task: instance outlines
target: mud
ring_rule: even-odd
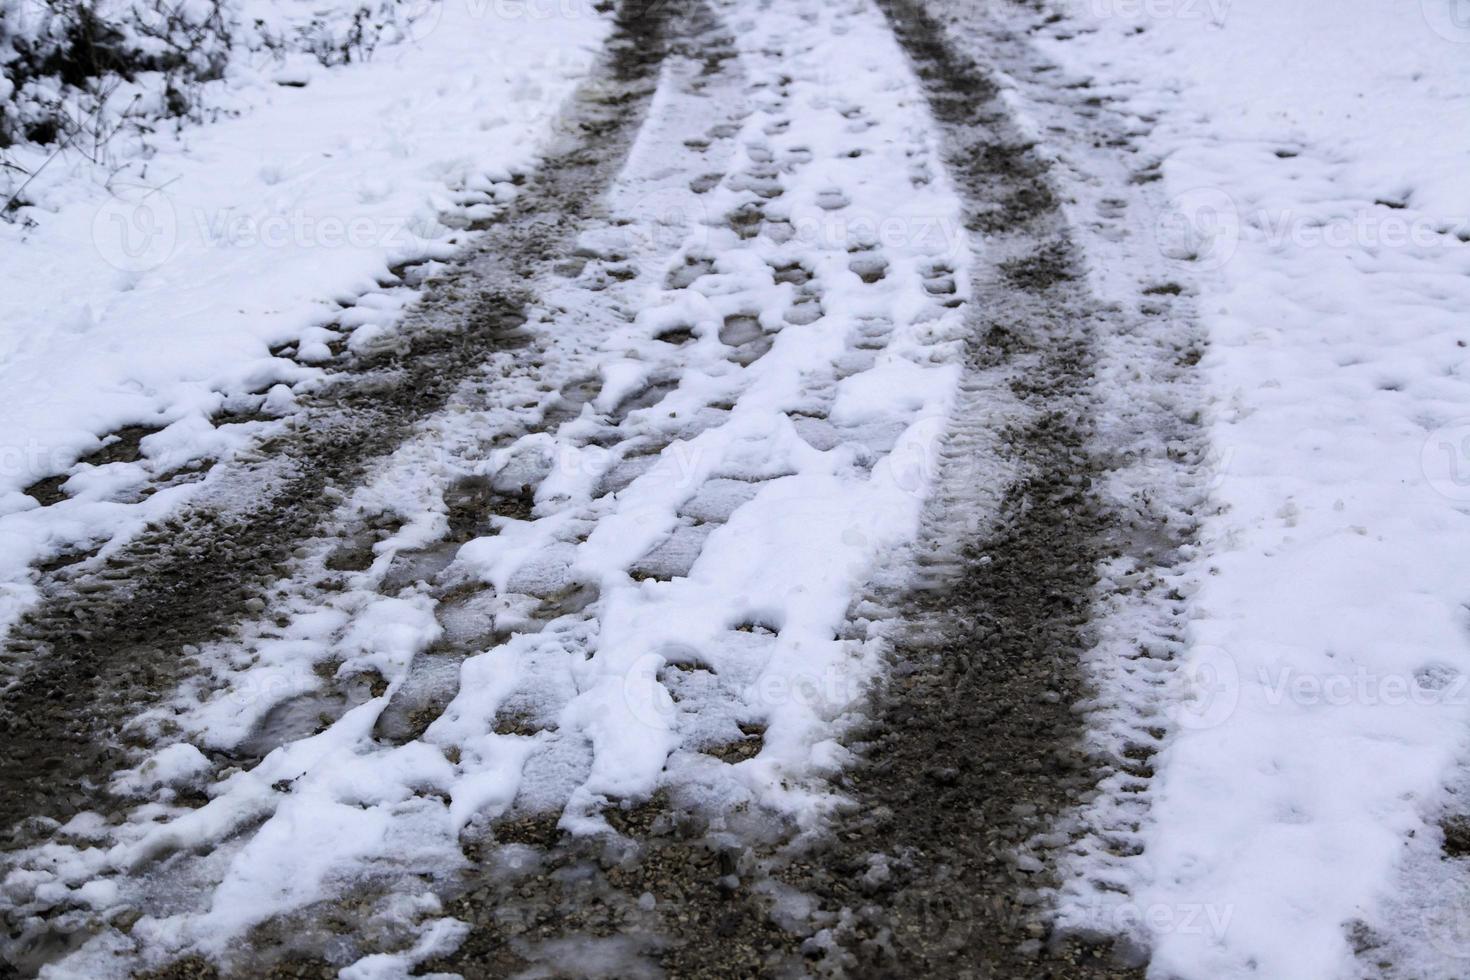
[[[756,842],[730,834],[740,816],[728,822],[662,796],[607,815],[619,836],[562,841],[550,817],[505,822],[494,829],[495,843],[518,842],[544,849],[544,857],[509,875],[504,867],[485,866],[480,879],[446,909],[473,926],[469,938],[453,955],[424,964],[423,972],[453,971],[471,980],[509,976],[539,966],[550,966],[550,976],[568,976],[569,949],[580,947],[589,958],[587,975],[709,978],[805,976],[809,962],[802,952],[803,936],[782,928],[773,918],[770,898],[750,886],[764,878]]]

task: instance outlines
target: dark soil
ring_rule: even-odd
[[[137,462],[141,457],[141,439],[161,430],[157,427],[133,425],[125,427],[111,434],[103,447],[78,462],[94,466],[100,466],[115,462]],[[46,477],[24,488],[23,492],[31,496],[44,506],[48,506],[65,498],[66,494],[60,489],[69,477],[65,473]]]
[[[1446,857],[1458,858],[1470,855],[1470,818],[1462,815],[1452,815],[1441,819],[1440,826],[1443,834],[1442,851]]]
[[[607,815],[621,836],[574,840],[560,836],[553,817],[534,817],[504,822],[494,827],[494,843],[520,842],[547,849],[546,863],[518,879],[501,871],[470,882],[467,891],[447,906],[448,913],[473,924],[469,938],[453,955],[423,965],[422,972],[453,971],[470,980],[504,977],[532,967],[566,937],[600,950],[598,960],[609,976],[639,976],[654,963],[670,978],[725,978],[805,975],[800,936],[784,930],[771,919],[769,900],[749,887],[759,877],[755,850],[712,833],[711,816],[661,797]]]

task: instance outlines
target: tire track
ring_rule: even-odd
[[[1078,656],[1087,647],[1098,563],[1121,532],[1096,484],[1108,469],[1094,432],[1097,302],[1081,281],[1080,261],[1042,163],[1017,133],[985,70],[956,51],[917,0],[879,0],[914,65],[948,141],[947,164],[968,199],[968,231],[986,240],[970,270],[973,288],[961,399],[936,455],[937,487],[912,564],[921,585],[874,590],[852,617],[851,640],[883,629],[890,643],[890,680],[873,698],[860,767],[836,780],[857,805],[817,839],[751,812],[720,812],[666,790],[648,801],[613,801],[604,814],[616,834],[577,838],[558,829],[556,814],[521,808],[461,839],[471,872],[434,886],[446,913],[470,926],[462,947],[418,967],[488,977],[582,963],[607,975],[738,976],[1138,976],[1106,942],[1089,946],[1055,935],[1046,907],[1058,880],[1056,856],[1076,840],[1064,816],[1125,764],[1084,751],[1085,720],[1071,708],[1089,694]],[[110,565],[56,591],[18,634],[32,664],[0,704],[0,721],[29,731],[0,766],[0,818],[100,808],[107,774],[124,760],[115,734],[137,705],[167,692],[192,668],[188,647],[228,633],[251,614],[265,584],[288,573],[295,544],[312,536],[371,465],[408,444],[414,424],[445,407],[490,353],[529,343],[525,281],[587,258],[570,249],[626,155],[668,51],[687,41],[716,75],[729,39],[711,37],[710,10],[635,4],[622,9],[603,73],[580,92],[567,146],[554,151],[455,278],[425,300],[399,347],[367,359],[271,446],[264,462],[220,475],[210,494],[216,505],[145,536]],[[378,941],[364,933],[365,909],[389,879],[358,883],[355,894],[267,921],[248,940],[254,975],[315,976],[332,967],[320,950]],[[791,225],[762,210],[781,194],[781,161],[765,154],[743,170],[697,178],[706,191],[723,179],[755,196],[728,221],[745,238],[789,236]],[[427,673],[423,691],[406,686],[379,738],[415,738],[445,701]],[[749,316],[731,316],[719,333],[733,364],[750,368],[769,352],[771,340]],[[547,433],[575,417],[593,392],[540,351],[524,373],[562,381],[565,410],[541,420]],[[834,376],[861,370],[890,342],[892,323],[868,322],[853,330]],[[821,280],[797,265],[773,267],[773,278],[798,290],[787,324],[822,316]],[[627,442],[628,415],[663,396],[656,372],[595,436]],[[812,414],[797,413],[804,439],[833,436],[822,405],[834,380],[811,378]],[[688,573],[687,548],[645,554],[636,574],[654,580]],[[892,273],[880,248],[852,251],[849,270],[870,286]],[[700,749],[727,763],[758,753],[763,730],[741,725],[741,740]],[[923,288],[936,305],[957,291],[951,266],[927,268]],[[216,977],[223,968],[190,956],[157,976]],[[714,262],[693,255],[670,277],[708,274]],[[660,334],[673,368],[689,331]],[[785,106],[785,81],[764,94],[773,109]],[[792,51],[774,44],[760,54],[779,65]],[[19,840],[45,835],[52,825],[35,820]],[[613,281],[640,273],[608,259]],[[862,107],[831,107],[859,127]],[[524,863],[505,864],[506,847],[524,847]],[[345,562],[359,537],[343,529]],[[500,719],[518,735],[524,719]]]
[[[491,353],[526,343],[519,331],[530,298],[523,284],[561,259],[580,223],[601,206],[600,196],[620,167],[644,116],[665,51],[671,7],[632,0],[616,12],[614,31],[598,71],[579,88],[562,126],[565,145],[554,147],[519,195],[437,293],[426,297],[394,344],[346,366],[333,387],[258,449],[266,459],[214,477],[200,504],[141,536],[97,568],[51,586],[40,605],[18,625],[6,647],[16,675],[0,701],[0,729],[9,749],[0,760],[0,825],[10,826],[30,816],[10,845],[24,844],[82,809],[100,809],[109,775],[123,760],[117,732],[134,712],[166,693],[191,669],[190,648],[231,632],[267,583],[284,573],[296,543],[311,534],[368,466],[403,442],[416,422],[438,410]],[[462,294],[472,272],[479,287]]]
[[[970,232],[986,237],[977,254],[966,383],[938,464],[938,489],[917,554],[922,586],[879,598],[898,612],[889,628],[891,671],[875,702],[862,765],[850,776],[857,807],[835,827],[814,871],[792,882],[838,915],[833,958],[849,976],[1139,976],[1127,950],[1053,934],[1047,896],[1060,884],[1055,856],[1073,840],[1063,820],[1115,766],[1084,749],[1085,721],[1071,709],[1090,694],[1079,657],[1087,648],[1096,569],[1114,519],[1093,487],[1107,467],[1094,448],[1092,381],[1097,355],[1092,337],[1100,307],[1082,282],[1080,262],[1042,161],[1012,124],[988,73],[948,42],[942,26],[915,0],[879,0],[922,81],[947,140],[947,163],[966,197]]]
[[[583,335],[610,328],[599,318],[626,303],[618,284],[631,275],[636,286],[640,255],[597,252],[596,242],[625,237],[614,233],[629,220],[605,194],[613,177],[622,171],[653,95],[654,82],[668,57],[685,63],[687,88],[696,93],[725,75],[722,63],[732,57],[728,37],[715,31],[710,11],[703,7],[667,12],[634,31],[625,27],[631,17],[655,17],[652,10],[639,13],[627,7],[611,45],[610,70],[579,90],[577,101],[593,108],[581,108],[563,128],[573,134],[573,146],[546,159],[546,172],[530,179],[515,210],[485,232],[490,245],[464,261],[464,274],[427,298],[413,325],[429,334],[438,319],[469,324],[463,344],[465,361],[418,363],[430,341],[458,344],[460,338],[410,334],[404,349],[384,355],[360,383],[348,384],[337,402],[348,401],[362,416],[346,416],[335,402],[295,423],[301,431],[271,450],[290,457],[284,466],[277,455],[258,469],[286,468],[287,488],[300,496],[304,480],[321,499],[279,544],[277,563],[258,578],[261,586],[273,575],[314,596],[341,588],[341,579],[370,565],[377,525],[322,527],[331,510],[340,514],[349,490],[366,488],[394,466],[434,470],[429,458],[413,455],[430,442],[438,455],[452,455],[466,447],[455,445],[453,418],[505,399],[504,390],[551,391],[544,417],[508,433],[485,428],[472,448],[484,451],[484,440],[514,441],[515,437],[550,433],[575,420],[597,385],[585,375]],[[256,928],[230,963],[221,965],[190,956],[167,965],[156,976],[201,977],[228,975],[317,976],[333,968],[319,957],[325,946],[341,957],[345,941],[323,939],[322,927],[340,930],[344,920],[362,934],[368,897],[392,894],[396,882],[359,882],[342,903],[328,903],[269,921]],[[434,689],[431,669],[464,654],[448,642],[425,656],[423,685],[405,685],[387,711],[377,736],[394,743],[412,739],[439,712],[459,677],[450,669],[446,690]],[[226,753],[232,762],[248,765],[284,741],[307,734],[319,715],[351,705],[353,693],[330,686],[326,692],[310,692],[279,705],[281,721],[269,714],[240,753]],[[95,930],[66,921],[67,912],[53,907],[28,920],[29,935],[14,929],[6,956],[27,972],[80,946]],[[449,512],[449,536],[461,541],[484,528],[489,514],[504,506],[483,479],[471,478],[441,487]],[[317,442],[320,427],[338,426],[333,443],[372,438],[374,424],[395,425],[347,470],[305,471],[299,457],[307,453],[296,440]],[[474,372],[494,354],[530,344],[530,350],[518,351],[515,377],[497,379],[498,395],[486,395]],[[267,601],[264,607],[255,601],[272,593],[244,582],[234,622],[247,627],[253,617],[284,622],[284,609]],[[187,614],[195,618],[185,625],[196,630],[173,642],[197,642],[230,630],[230,621],[210,630],[198,605],[172,606],[164,627]],[[596,309],[578,310],[571,320],[587,316],[589,323],[567,322],[557,331],[544,331],[536,320],[589,301],[593,291],[606,293]],[[327,573],[301,586],[312,570],[284,563],[333,540],[338,544],[326,558]],[[378,407],[381,399],[413,399],[433,384],[433,398],[425,405],[414,404],[400,416],[388,416]],[[411,568],[418,555],[402,552],[381,587],[391,592],[395,573],[407,576],[399,586],[424,570]],[[490,335],[500,342],[487,344],[480,320],[497,313],[501,297],[506,298],[507,327]],[[100,780],[76,793],[76,805],[105,812]],[[18,842],[55,830],[50,820],[34,820]],[[229,538],[222,547],[206,536],[213,555],[231,556],[240,538]],[[736,127],[717,121],[728,106],[720,105],[713,126],[707,116],[700,120],[700,132]],[[538,280],[542,287],[534,298],[517,290],[524,280]],[[390,948],[402,937],[358,937],[365,947],[375,939]],[[618,406],[620,423],[637,405],[636,395]],[[613,424],[594,437],[629,438]],[[120,710],[106,733],[115,732],[130,716]],[[107,759],[117,767],[125,760],[121,745]],[[460,301],[451,295],[471,285],[474,296]],[[160,676],[158,686],[165,695],[176,679]],[[294,498],[287,502],[304,510],[313,501]],[[176,868],[157,872],[159,878],[180,877]],[[199,533],[211,531],[217,520],[212,514]],[[208,603],[215,594],[204,589],[197,602]],[[306,723],[305,731],[287,732],[297,721]],[[54,920],[37,932],[36,918]],[[609,286],[603,267],[616,271]],[[445,885],[447,895],[459,894],[453,883]],[[620,50],[631,68],[620,70]],[[652,249],[628,248],[626,252],[658,251],[657,242]],[[260,479],[258,471],[236,479]],[[128,620],[121,628],[143,629]],[[119,589],[131,584],[119,575]],[[527,313],[533,321],[519,328]]]

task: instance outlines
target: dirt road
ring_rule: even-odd
[[[1124,505],[1110,484],[1163,423],[1145,413],[1109,418],[1126,391],[1099,389],[1130,315],[1096,295],[1052,159],[1012,116],[988,64],[921,2],[644,4],[624,3],[598,71],[581,86],[540,166],[467,254],[445,271],[395,270],[423,296],[399,335],[366,352],[340,352],[334,377],[247,456],[215,466],[191,507],[118,549],[40,571],[44,598],[6,642],[8,685],[0,699],[0,821],[11,827],[4,955],[12,975],[74,975],[321,976],[380,953],[389,970],[499,976],[1134,976],[1141,952],[1104,928],[1059,930],[1050,910],[1072,854],[1098,837],[1076,810],[1120,785],[1146,788],[1157,725],[1121,741],[1098,735],[1086,652],[1099,644],[1098,608],[1127,599],[1098,575],[1106,560],[1166,561],[1191,530]],[[862,555],[836,628],[801,644],[802,606],[775,608],[711,570],[799,561],[765,515],[782,481],[893,473],[907,452],[915,534],[884,500],[830,533]],[[677,611],[723,631],[717,644],[686,628],[619,705],[650,726],[625,745],[585,705],[620,638]],[[820,676],[841,691],[798,703],[748,694],[774,661],[832,650]],[[794,527],[815,528],[849,498],[804,489]],[[668,314],[640,342],[607,340],[652,318],[648,297],[661,288]],[[1132,349],[1164,371],[1188,374],[1188,352]],[[695,472],[673,501],[656,467],[671,460]],[[937,413],[903,400],[944,381],[954,392]],[[866,234],[856,213],[903,218],[903,235]],[[107,882],[105,899],[40,885],[56,880]],[[662,738],[649,793],[627,777]],[[668,511],[654,548],[619,543]],[[408,788],[383,789],[353,766],[365,758]],[[165,749],[186,766],[137,768]],[[883,315],[871,313],[863,290],[887,290]],[[616,574],[587,570],[626,551]]]

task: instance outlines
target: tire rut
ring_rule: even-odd
[[[943,27],[917,1],[878,0],[923,83],[946,139],[948,164],[966,198],[969,231],[987,236],[978,259],[965,391],[954,419],[919,560],[920,587],[883,599],[896,607],[888,681],[875,696],[862,765],[848,777],[856,805],[793,884],[838,914],[839,970],[849,976],[1141,976],[1124,949],[1053,934],[1046,895],[1059,884],[1051,852],[1071,842],[1058,824],[1113,769],[1084,749],[1085,722],[1071,708],[1090,694],[1081,666],[1103,538],[1113,520],[1092,486],[1105,469],[1091,447],[1092,373],[1097,356],[1089,333],[1097,304],[1088,293],[1044,164],[1015,129],[988,74],[947,41]],[[1009,478],[990,514],[976,501],[977,442]],[[1012,406],[1001,432],[971,433],[988,425],[981,410],[998,398]],[[968,523],[972,533],[951,544]]]
[[[0,701],[0,729],[9,749],[0,760],[0,825],[17,827],[9,846],[21,845],[83,809],[104,809],[107,778],[124,762],[119,730],[137,710],[165,695],[190,671],[192,646],[229,634],[267,584],[284,573],[296,543],[315,531],[342,495],[372,464],[404,441],[416,423],[443,407],[460,383],[472,377],[490,353],[525,343],[518,330],[531,297],[524,284],[551,269],[618,171],[646,112],[665,51],[670,7],[631,0],[616,11],[613,32],[598,70],[578,88],[561,126],[562,145],[554,146],[516,199],[437,289],[431,290],[394,342],[346,364],[329,390],[257,449],[265,459],[215,476],[205,503],[148,530],[99,565],[49,587],[40,605],[19,624],[6,645],[14,676]],[[460,277],[482,284],[470,294],[461,293]]]

